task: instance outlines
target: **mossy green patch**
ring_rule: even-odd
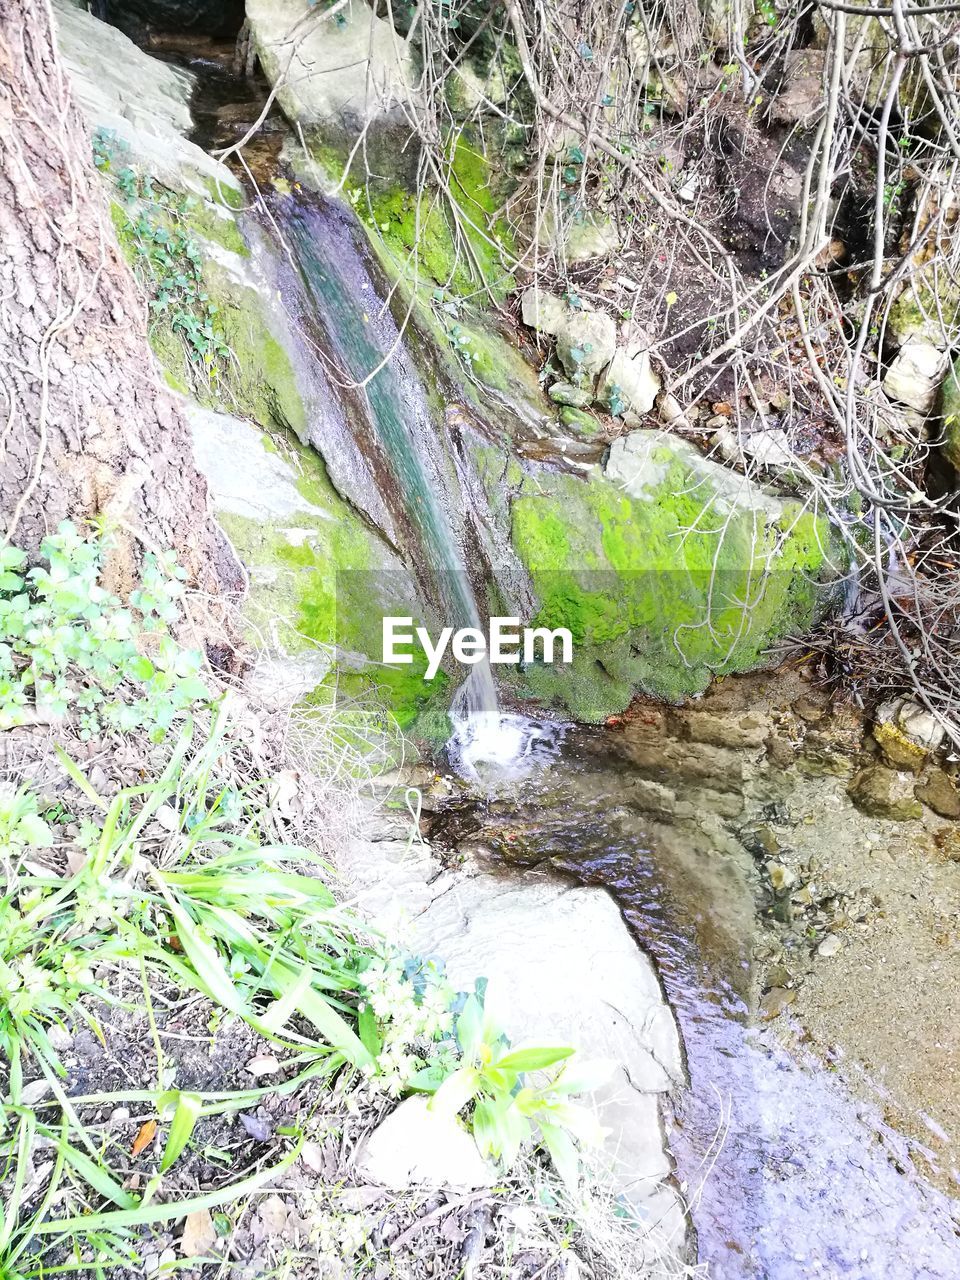
[[[508,223],[498,215],[504,190],[502,171],[492,165],[471,132],[462,130],[451,144],[446,175],[446,191],[427,185],[411,191],[402,183],[373,178],[363,182],[349,173],[342,186],[345,193],[374,240],[385,245],[398,272],[406,279],[438,286],[460,297],[486,292],[501,301],[512,288],[514,282],[505,263],[513,258],[513,235]],[[314,143],[310,155],[335,182],[341,182],[345,160],[336,147]]]
[[[834,544],[828,524],[795,505],[734,510],[717,501],[703,477],[667,449],[668,460],[656,488],[644,499],[633,498],[595,471],[586,481],[571,475],[555,475],[529,486],[512,503],[512,542],[530,572],[539,603],[536,624],[570,629],[576,656],[571,670],[535,668],[522,674],[526,691],[559,700],[578,716],[596,719],[622,708],[635,689],[675,701],[703,690],[714,674],[746,670],[761,664],[770,645],[792,633],[800,633],[814,621],[822,593],[817,584]]]
[[[942,400],[943,434],[944,438],[943,449],[948,460],[956,471],[960,471],[960,360],[956,360],[943,383]]]

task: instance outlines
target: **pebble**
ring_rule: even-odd
[[[839,938],[836,934],[828,934],[819,945],[817,949],[818,956],[825,958],[829,958],[834,956],[839,953],[842,948],[841,942]]]
[[[121,1106],[114,1109],[109,1116],[112,1123],[119,1124],[129,1120],[131,1114],[129,1108]]]

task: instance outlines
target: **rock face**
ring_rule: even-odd
[[[805,630],[830,597],[815,582],[831,575],[830,561],[836,550],[827,522],[700,455],[692,445],[654,431],[635,431],[614,441],[604,468],[594,467],[584,479],[568,474],[545,474],[522,484],[511,505],[512,544],[530,573],[539,602],[538,624],[569,627],[575,644],[572,669],[529,667],[523,676],[525,690],[546,699],[559,698],[578,719],[597,720],[623,708],[638,689],[674,701],[705,689],[713,673],[746,670],[763,662],[766,649],[780,637]]]
[[[425,846],[411,851],[403,841],[357,844],[344,869],[359,891],[360,903],[382,929],[402,939],[415,953],[442,955],[452,982],[461,989],[471,989],[478,974],[488,977],[487,997],[515,1042],[576,1045],[585,1059],[606,1058],[618,1063],[616,1078],[598,1095],[601,1125],[612,1130],[610,1157],[623,1190],[647,1218],[662,1225],[678,1247],[683,1238],[683,1223],[673,1191],[663,1181],[670,1172],[658,1114],[658,1097],[681,1084],[684,1077],[677,1028],[650,963],[634,944],[615,904],[603,890],[530,876],[498,880],[490,876],[444,872]]]
[[[278,98],[287,116],[307,127],[321,127],[327,140],[356,138],[367,124],[378,127],[404,121],[400,105],[412,103],[417,79],[409,47],[388,23],[364,3],[354,3],[328,17],[319,6],[312,10],[304,0],[247,0],[247,15],[253,40],[265,72],[272,84],[283,78]]]
[[[120,31],[66,0],[53,0],[58,46],[67,66],[78,103],[92,129],[111,130],[129,148],[132,158],[141,162],[156,177],[182,188],[200,177],[213,178],[229,190],[238,190],[238,184],[229,171],[185,137],[194,127],[188,106],[196,78],[189,72],[147,55]]]

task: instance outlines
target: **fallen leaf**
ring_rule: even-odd
[[[312,1171],[319,1174],[323,1172],[324,1164],[323,1152],[319,1144],[311,1141],[305,1141],[301,1149],[300,1158],[305,1166]]]
[[[258,1217],[266,1234],[273,1236],[278,1236],[284,1233],[287,1223],[289,1212],[285,1203],[277,1194],[271,1194],[261,1204],[258,1211]]]
[[[271,1054],[262,1054],[254,1057],[247,1062],[246,1071],[256,1078],[274,1075],[280,1070],[280,1064],[277,1058]]]
[[[198,1210],[186,1216],[180,1242],[180,1249],[182,1256],[192,1258],[202,1256],[211,1250],[216,1243],[218,1235],[210,1214],[207,1210]]]
[[[135,1157],[139,1156],[153,1141],[156,1135],[158,1127],[158,1122],[152,1119],[142,1124],[138,1132],[131,1149],[131,1155]]]

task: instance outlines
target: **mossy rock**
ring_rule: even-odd
[[[942,391],[943,447],[944,454],[956,471],[960,472],[960,359],[952,367],[944,382]]]
[[[616,442],[606,469],[595,468],[587,477],[544,473],[526,480],[511,509],[513,547],[531,575],[539,605],[536,624],[571,629],[574,645],[573,668],[541,667],[528,669],[520,678],[522,692],[564,706],[579,719],[597,720],[624,707],[638,690],[675,702],[703,691],[714,675],[745,671],[763,664],[773,643],[809,629],[826,603],[823,581],[833,576],[839,563],[838,546],[828,523],[791,502],[781,501],[704,458],[682,441],[642,430]]]

